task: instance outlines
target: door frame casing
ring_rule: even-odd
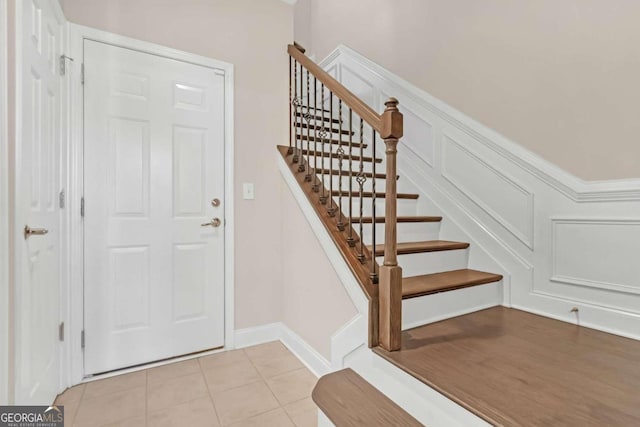
[[[68,207],[66,211],[68,227],[68,249],[66,261],[70,268],[69,275],[68,310],[66,322],[68,326],[69,338],[66,342],[69,366],[68,371],[67,386],[78,384],[85,379],[83,351],[81,347],[81,335],[84,325],[84,234],[83,223],[80,213],[80,200],[84,193],[83,182],[84,134],[83,111],[83,85],[81,79],[81,65],[84,59],[83,52],[84,39],[91,40],[137,51],[219,70],[224,73],[225,106],[224,159],[225,168],[224,245],[225,260],[224,283],[225,306],[224,345],[226,349],[232,349],[234,345],[235,316],[234,311],[234,126],[234,68],[233,64],[108,32],[70,23],[69,28],[70,56],[75,59],[71,66],[69,115],[71,134],[69,139],[68,198]]]
[[[9,282],[9,257],[10,251],[9,228],[9,152],[8,113],[9,106],[8,101],[8,35],[8,5],[6,0],[0,0],[0,7],[0,316],[3,316],[0,320],[0,365],[1,377],[8,379],[0,383],[0,405],[5,405],[9,403],[9,354],[11,346],[9,345],[10,323]]]

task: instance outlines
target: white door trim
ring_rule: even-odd
[[[83,93],[80,73],[83,55],[83,40],[88,39],[202,66],[224,71],[225,85],[225,214],[226,221],[225,230],[225,348],[230,349],[234,347],[234,264],[234,131],[234,68],[232,64],[155,44],[99,30],[70,23],[69,28],[71,55],[74,59],[70,81],[71,92],[70,113],[70,128],[72,132],[69,142],[69,176],[67,220],[70,225],[68,232],[69,250],[66,261],[71,267],[69,292],[67,296],[70,309],[67,315],[69,338],[66,343],[69,356],[68,386],[80,383],[84,378],[84,365],[80,339],[83,326],[83,261],[83,229],[80,214],[80,199],[83,193]]]
[[[7,2],[3,0],[0,4],[0,312],[2,317],[0,321],[0,371],[3,378],[9,378],[9,307],[9,236],[9,188],[8,115],[8,64],[7,60],[8,50],[8,29]],[[9,397],[9,381],[2,381],[0,385],[0,405],[8,405]]]

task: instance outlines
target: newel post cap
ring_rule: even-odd
[[[381,117],[382,121],[382,128],[381,137],[384,139],[400,139],[403,135],[403,116],[398,107],[399,102],[396,98],[390,97],[385,103],[386,108]]]
[[[392,110],[394,111],[398,111],[397,105],[398,107],[399,102],[396,98],[392,97],[390,97],[384,104],[386,107],[385,112],[388,111]]]

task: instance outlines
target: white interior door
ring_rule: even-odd
[[[84,90],[85,132],[84,136],[85,164],[85,374],[92,374],[223,346],[224,340],[224,74],[213,69],[94,41],[84,40],[85,83]]]
[[[60,186],[60,151],[63,128],[61,119],[64,102],[62,95],[62,78],[59,74],[59,59],[64,40],[64,20],[53,1],[24,0],[17,3],[20,29],[20,61],[18,98],[20,103],[16,126],[18,138],[16,153],[17,172],[16,177],[16,246],[17,250],[15,332],[15,404],[50,404],[60,390],[59,371],[60,345],[58,331],[60,319],[59,303],[60,287],[59,267],[60,243],[60,215],[58,201]],[[32,232],[25,232],[25,226],[30,228]]]

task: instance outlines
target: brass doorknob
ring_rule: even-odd
[[[25,225],[24,230],[24,238],[26,239],[32,235],[46,235],[48,232],[48,230],[43,228],[32,228],[27,225]]]
[[[201,224],[201,226],[205,227],[206,226],[211,226],[215,228],[219,227],[221,224],[221,220],[218,218],[213,218],[210,222]]]

